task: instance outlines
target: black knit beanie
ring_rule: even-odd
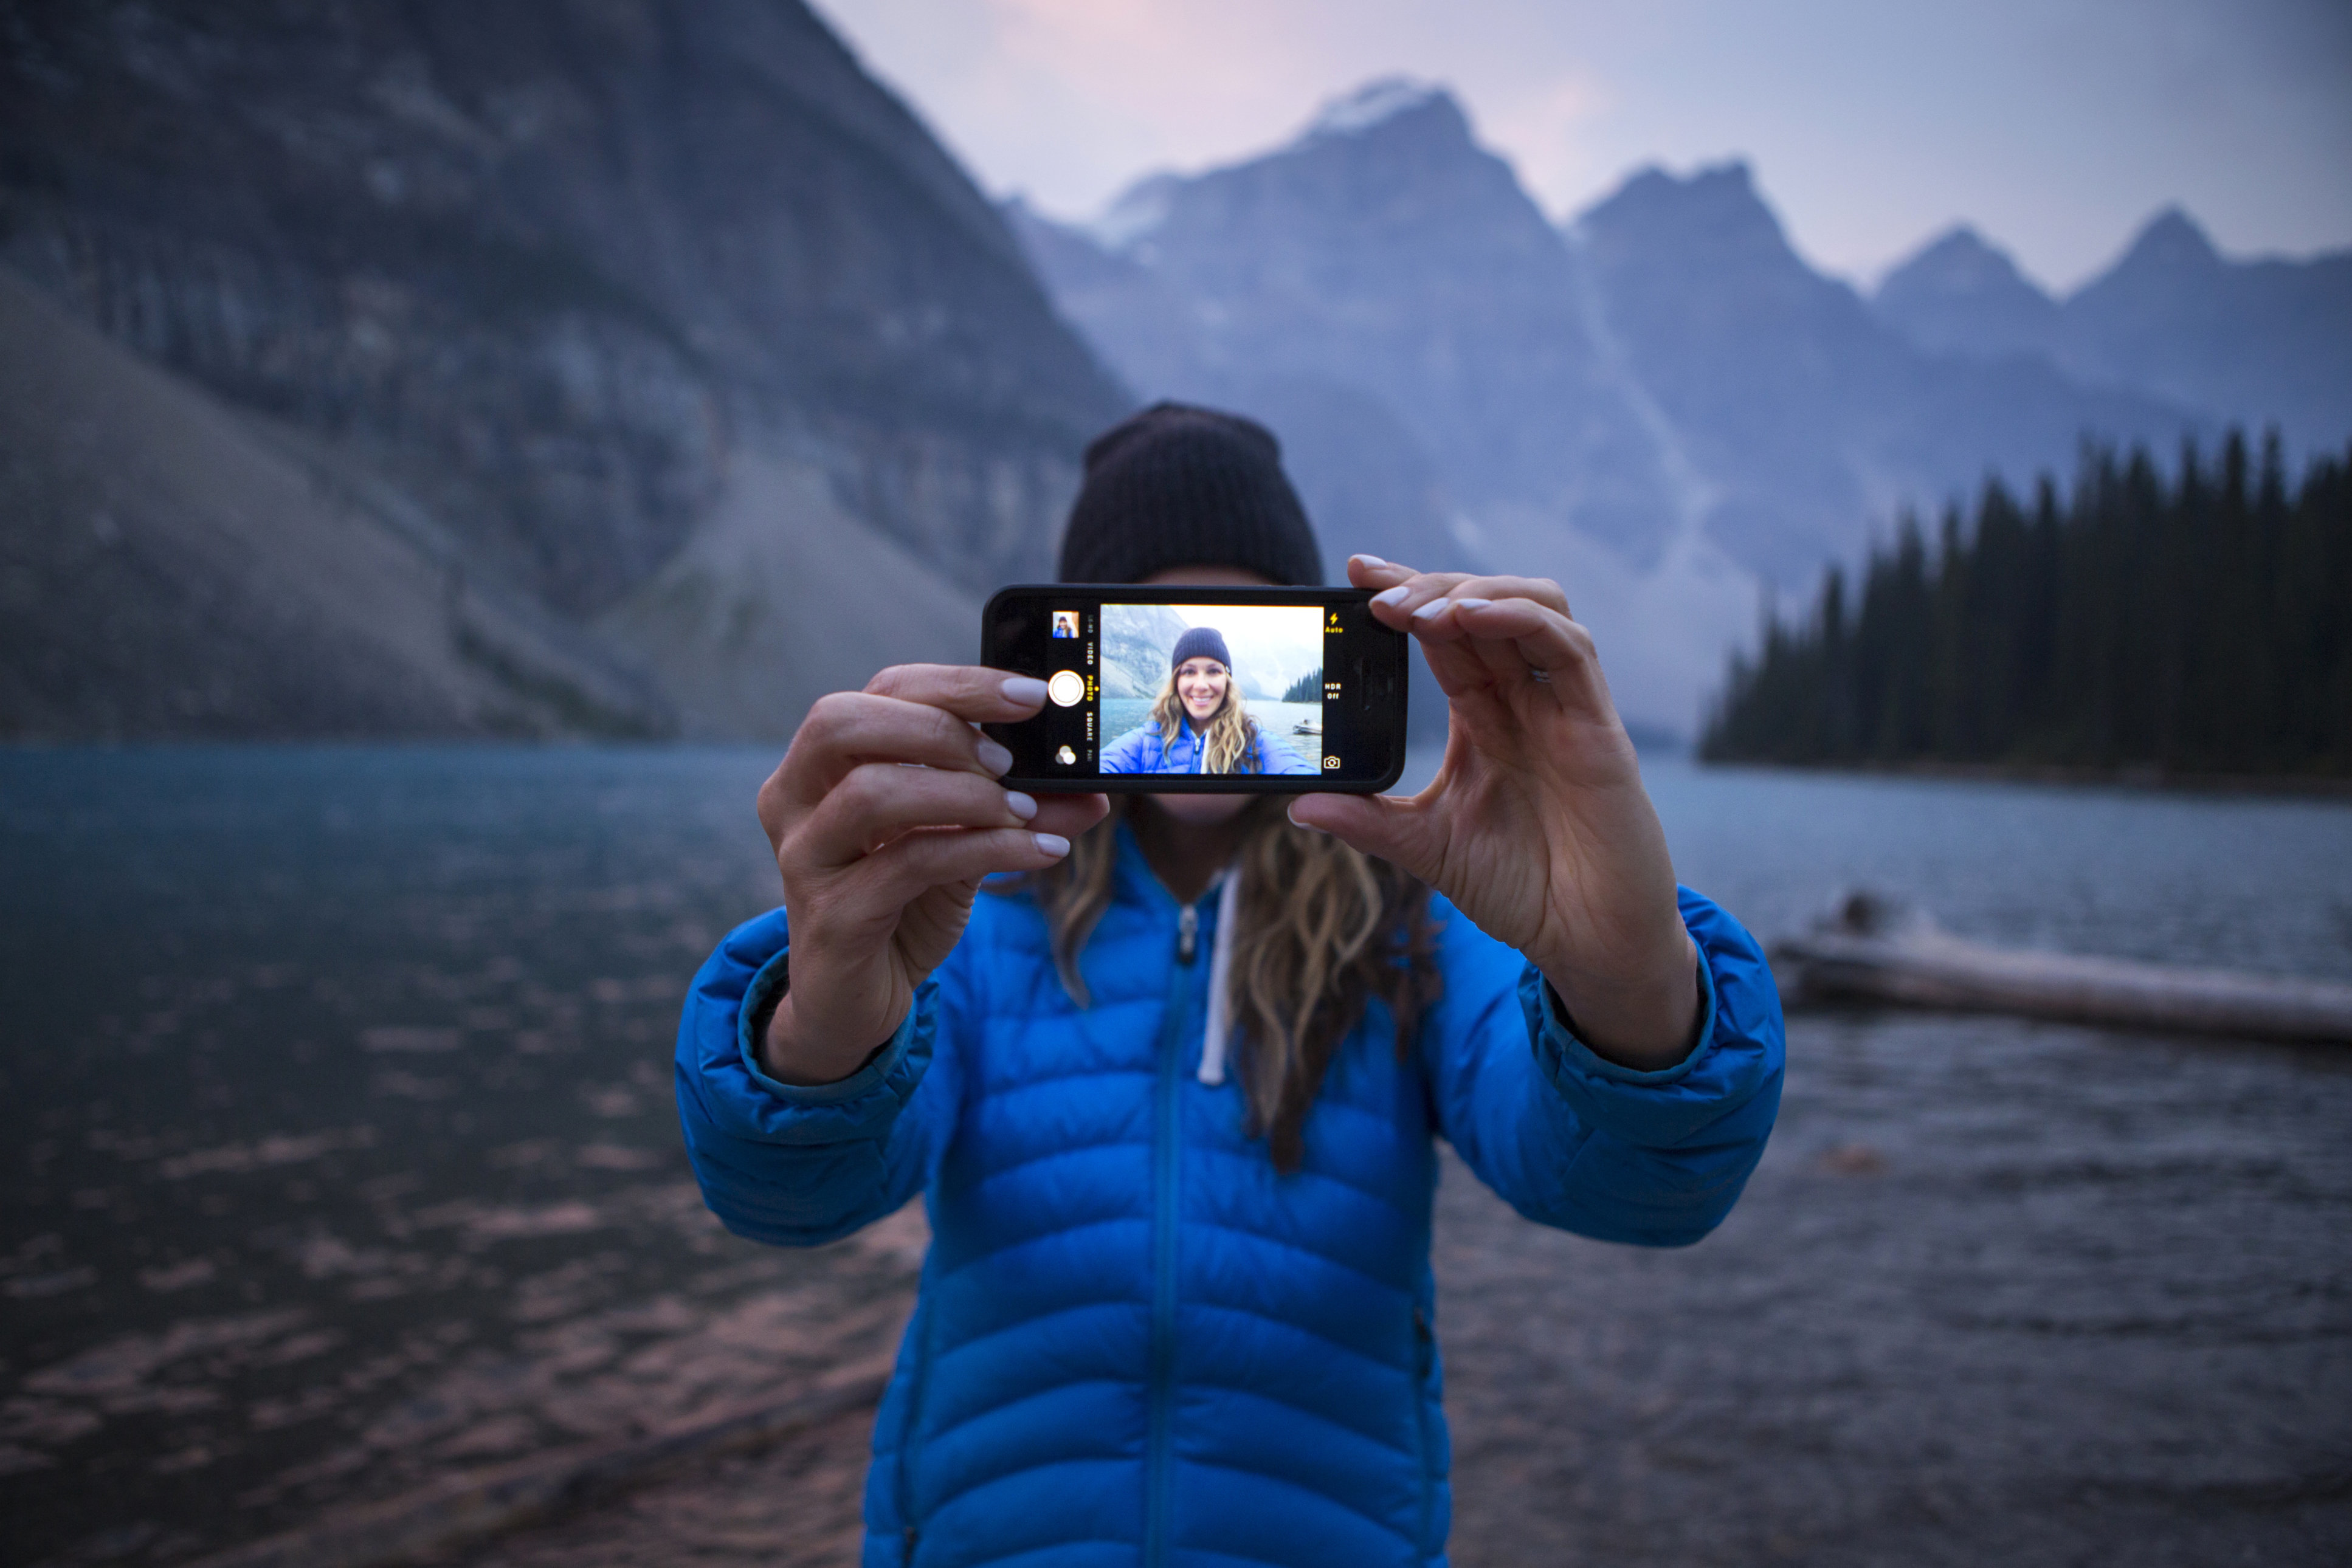
[[[1169,567],[1222,564],[1256,571],[1280,586],[1312,586],[1323,581],[1319,549],[1299,498],[1282,470],[1279,444],[1266,428],[1244,417],[1165,401],[1132,416],[1097,437],[1087,449],[1085,479],[1070,514],[1061,550],[1060,580],[1068,582],[1134,582]]]
[[[1205,656],[1213,658],[1231,672],[1234,663],[1218,629],[1203,626],[1192,626],[1183,632],[1175,643],[1171,658],[1171,670],[1181,668],[1188,659]]]

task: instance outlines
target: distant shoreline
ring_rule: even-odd
[[[1687,756],[1696,766],[1710,769],[1738,768],[1810,775],[1843,775],[2000,783],[2020,783],[2118,789],[2154,793],[2201,795],[2246,795],[2352,801],[2352,776],[2178,773],[2147,766],[2110,768],[2048,764],[2004,764],[1920,761],[1813,763],[1702,758],[1694,748]]]
[[[2119,789],[2152,793],[2352,800],[2352,777],[2246,774],[2168,773],[2156,768],[2102,768],[2048,765],[1917,762],[1797,763],[1751,759],[1707,760],[1685,742],[1644,739],[1637,734],[1636,747],[1643,761],[1679,760],[1708,771],[1738,769],[1813,776],[1844,776]],[[790,737],[718,737],[634,739],[573,736],[527,737],[458,735],[455,736],[167,737],[73,739],[0,736],[0,758],[77,752],[248,752],[355,749],[391,752],[440,750],[539,752],[645,752],[745,749],[781,752]],[[1412,756],[1425,758],[1432,775],[1444,752],[1443,742],[1412,745]],[[1404,785],[1417,786],[1415,771],[1409,767]]]

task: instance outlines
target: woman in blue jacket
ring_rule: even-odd
[[[1417,636],[1452,709],[1447,753],[1434,782],[1413,798],[1193,796],[1029,798],[996,783],[1011,758],[973,727],[1035,714],[1043,683],[974,667],[900,666],[814,705],[758,803],[780,864],[785,907],[734,931],[694,981],[679,1035],[677,1083],[686,1135],[708,1202],[737,1234],[785,1246],[830,1241],[924,1195],[933,1237],[895,1376],[877,1416],[867,1486],[866,1563],[1185,1567],[1443,1563],[1450,1511],[1429,1240],[1437,1138],[1531,1220],[1650,1247],[1696,1242],[1727,1214],[1759,1155],[1780,1098],[1781,1020],[1763,957],[1733,919],[1675,882],[1663,834],[1586,634],[1549,581],[1421,572],[1359,555],[1348,566],[1385,622]],[[1161,404],[1097,441],[1063,546],[1064,580],[1297,585],[1320,579],[1317,547],[1266,432],[1231,416]]]
[[[1104,774],[1242,773],[1281,776],[1310,773],[1314,770],[1289,747],[1265,734],[1249,711],[1234,679],[1232,656],[1221,632],[1213,627],[1192,626],[1180,635],[1171,653],[1171,669],[1147,721],[1104,750],[1099,766]]]

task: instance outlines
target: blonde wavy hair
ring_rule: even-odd
[[[1336,1050],[1360,1020],[1368,999],[1379,998],[1391,1012],[1397,1059],[1406,1060],[1422,1015],[1441,988],[1425,885],[1394,866],[1287,821],[1283,797],[1267,797],[1251,804],[1233,873],[1242,877],[1228,993],[1236,1077],[1247,1099],[1249,1135],[1266,1138],[1274,1165],[1287,1175],[1303,1160],[1305,1122]],[[1056,969],[1067,991],[1083,1007],[1091,1003],[1077,959],[1112,899],[1117,826],[1132,797],[1115,797],[1111,815],[1076,841],[1063,862],[1002,890],[1030,887],[1046,914]]]
[[[1247,713],[1245,702],[1230,668],[1226,667],[1227,683],[1223,702],[1204,726],[1202,773],[1260,772],[1261,761],[1255,742],[1259,727]],[[1176,669],[1171,667],[1151,708],[1151,719],[1165,746],[1172,745],[1184,729],[1188,716],[1177,686]]]

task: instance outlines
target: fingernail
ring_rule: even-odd
[[[1413,612],[1413,619],[1418,620],[1433,618],[1443,613],[1453,601],[1444,598],[1438,598],[1425,603]]]
[[[1002,691],[1007,700],[1023,706],[1042,706],[1047,698],[1047,685],[1043,679],[1016,675],[1008,677],[1003,682]]]
[[[1350,558],[1352,561],[1372,568],[1381,568],[1390,564],[1381,558],[1367,553],[1357,553]]]
[[[1063,836],[1047,833],[1035,833],[1033,838],[1039,851],[1050,856],[1058,858],[1066,854],[1070,848],[1070,841]]]
[[[1393,606],[1401,603],[1410,593],[1410,585],[1399,585],[1374,596],[1371,602],[1386,606]]]
[[[977,748],[977,756],[983,768],[994,775],[1001,776],[1011,768],[1013,758],[1008,748],[992,739],[984,737],[980,740]]]
[[[1037,812],[1038,803],[1033,797],[1021,791],[1009,790],[1004,793],[1007,807],[1024,822],[1033,818]]]
[[[1326,831],[1312,824],[1303,822],[1298,820],[1296,814],[1297,802],[1295,801],[1286,809],[1286,815],[1293,825],[1307,831],[1320,832]]]
[[[1492,601],[1483,598],[1459,598],[1452,601],[1458,610],[1470,610],[1486,608]]]

